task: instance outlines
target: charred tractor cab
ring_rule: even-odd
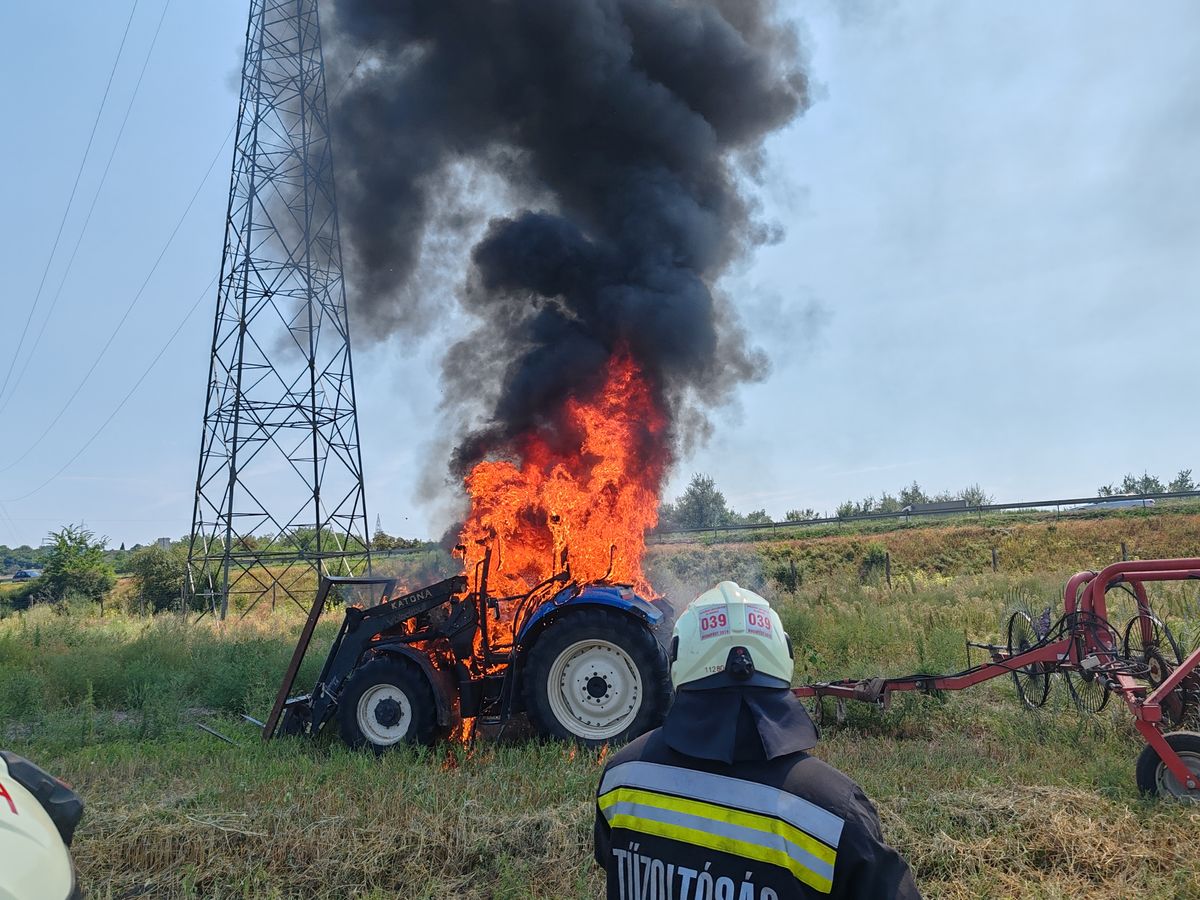
[[[344,743],[381,752],[400,743],[430,744],[455,729],[468,734],[476,721],[504,725],[514,713],[525,712],[536,732],[589,746],[624,742],[660,724],[670,702],[669,670],[664,644],[669,638],[669,607],[663,600],[647,601],[624,584],[573,582],[568,567],[520,596],[492,597],[487,590],[490,552],[476,570],[473,586],[465,575],[455,576],[413,591],[398,591],[394,578],[323,578],[262,734],[265,740],[278,734],[315,736],[333,721]],[[323,609],[340,599],[346,602],[345,615],[312,691],[289,697]]]

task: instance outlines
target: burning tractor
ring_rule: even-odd
[[[627,585],[600,580],[582,584],[572,579],[568,565],[524,594],[493,597],[488,589],[490,550],[475,568],[474,583],[462,574],[413,591],[397,593],[397,581],[386,578],[323,578],[263,732],[264,740],[279,734],[316,736],[332,722],[344,743],[381,752],[403,743],[428,745],[456,730],[468,735],[478,722],[502,725],[523,710],[538,733],[591,746],[628,740],[660,724],[670,701],[669,667],[663,641],[669,639],[669,607],[663,600],[647,601]],[[322,609],[340,594],[348,601],[344,618],[311,692],[289,697]]]

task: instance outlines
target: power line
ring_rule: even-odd
[[[86,384],[102,360],[141,297],[207,181],[216,163],[233,133],[232,126],[221,146],[211,160],[205,173],[150,270],[106,341],[86,372],[55,416],[30,446],[18,457],[0,469],[0,474],[10,470],[26,458],[36,449],[60,420]]]
[[[118,131],[97,187],[65,268],[36,337],[7,396],[0,399],[0,414],[4,411],[16,393],[33,358],[54,312],[86,232],[114,159],[162,27],[171,0],[166,0]]]
[[[59,412],[29,448],[17,459],[0,469],[0,473],[10,470],[28,456],[45,438],[60,419],[92,373],[154,273],[207,180],[236,127],[236,122],[228,131],[220,147],[209,164],[201,181],[150,271],[109,340],[80,383]],[[206,294],[217,281],[219,274],[210,280],[174,331],[143,373],[121,400],[117,406],[70,459],[52,475],[26,494],[3,502],[19,502],[40,491],[54,481],[81,456],[120,411],[140,386],[194,313]],[[335,102],[340,97],[355,75],[365,55],[365,49],[343,82],[334,98]]]
[[[3,383],[0,387],[0,397],[7,389],[15,362],[21,351],[40,298],[76,193],[95,135],[130,28],[139,0],[135,0],[125,27],[118,50],[108,77],[106,85],[73,185],[36,293],[20,337],[16,350],[11,358]]]
[[[21,496],[7,499],[4,503],[20,502],[34,495],[54,481],[83,454],[124,407],[166,352],[208,294],[219,276],[214,275],[193,303],[185,315],[145,369],[109,415],[95,430],[74,455],[55,472],[36,487]]]

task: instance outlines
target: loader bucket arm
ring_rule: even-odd
[[[345,616],[324,663],[311,697],[310,734],[318,731],[331,713],[342,684],[374,639],[382,633],[397,627],[402,623],[445,604],[466,591],[467,578],[458,575],[367,608],[346,607]],[[325,581],[307,621],[263,732],[264,741],[273,737],[293,686],[297,671],[306,651],[330,585],[339,584],[362,584],[383,586],[383,597],[390,597],[395,587],[395,580],[352,578],[338,578]]]
[[[336,585],[347,584],[360,584],[379,585],[383,596],[389,596],[396,585],[393,579],[347,578],[322,577],[318,591],[304,625],[276,697],[270,714],[263,728],[262,735],[263,740],[270,740],[274,735],[300,666],[309,647],[315,628],[332,588]]]

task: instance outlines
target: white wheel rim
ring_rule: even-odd
[[[1160,761],[1156,775],[1158,794],[1162,796],[1169,796],[1179,799],[1185,799],[1195,802],[1200,802],[1200,790],[1190,789],[1180,783],[1173,773]],[[1189,751],[1176,751],[1183,762],[1200,782],[1200,754]]]
[[[412,718],[411,704],[406,694],[397,686],[385,683],[375,685],[367,689],[359,699],[357,707],[357,722],[359,729],[368,742],[376,746],[387,746],[400,742],[408,732]],[[398,721],[391,725],[385,725],[378,720],[379,706],[389,700],[395,702],[400,708]]]
[[[637,716],[642,701],[643,691],[641,676],[633,660],[620,646],[605,640],[592,639],[574,643],[563,650],[554,661],[548,673],[547,693],[550,708],[557,721],[574,736],[589,740],[604,740],[613,738],[625,731]]]

